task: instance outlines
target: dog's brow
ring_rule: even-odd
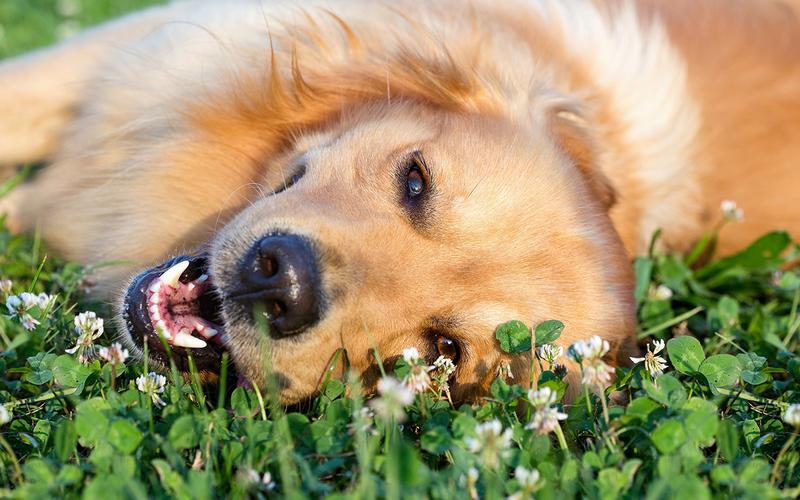
[[[427,321],[427,329],[443,332],[451,332],[459,328],[462,322],[457,315],[450,315],[438,316],[440,315],[431,316]]]
[[[387,154],[383,160],[385,164],[390,165],[397,164],[407,158],[414,151],[425,151],[425,144],[417,142],[409,142],[393,149]]]

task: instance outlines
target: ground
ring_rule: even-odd
[[[800,450],[796,441],[800,420],[800,383],[799,332],[800,277],[790,264],[800,255],[800,247],[781,231],[765,235],[743,253],[702,266],[697,263],[715,243],[713,233],[688,256],[654,254],[635,259],[641,346],[666,346],[631,369],[616,369],[616,382],[604,391],[589,386],[574,405],[563,405],[563,371],[547,361],[546,348],[533,361],[544,369],[531,394],[501,373],[483,404],[454,408],[447,399],[445,366],[428,371],[411,354],[388,372],[381,397],[364,402],[355,379],[325,381],[321,396],[298,412],[283,409],[265,392],[231,387],[231,380],[218,390],[187,382],[173,373],[155,375],[139,362],[119,363],[110,347],[116,337],[103,304],[87,303],[79,291],[89,270],[50,255],[34,235],[13,236],[0,227],[0,280],[0,325],[0,497],[303,497],[308,496],[474,498],[526,497],[659,498],[677,497],[796,498],[800,492]],[[0,4],[0,58],[43,46],[99,20],[151,2],[136,0],[4,0]],[[511,318],[495,332],[501,348],[524,357],[560,336],[559,317],[534,326]],[[602,340],[559,355],[581,358],[587,382],[603,382]],[[736,231],[735,214],[725,220],[722,231]],[[407,387],[412,380],[424,391],[415,394]],[[0,185],[0,196],[13,186]]]

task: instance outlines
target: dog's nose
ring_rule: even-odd
[[[255,244],[243,267],[243,279],[246,292],[238,296],[238,300],[247,303],[252,307],[257,303],[264,307],[271,326],[271,335],[280,337],[299,333],[319,320],[319,276],[316,255],[309,242],[299,236],[287,234],[274,234],[263,238]]]

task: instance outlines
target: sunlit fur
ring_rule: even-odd
[[[482,394],[503,357],[493,336],[495,326],[511,318],[533,323],[558,317],[567,324],[561,345],[596,334],[612,342],[611,362],[622,362],[636,349],[630,256],[645,250],[655,229],[663,229],[663,246],[683,251],[712,225],[720,199],[735,198],[748,214],[741,234],[726,228],[719,247],[733,251],[757,232],[779,227],[800,230],[800,206],[776,208],[764,195],[797,193],[800,107],[800,70],[795,55],[800,31],[793,11],[777,2],[593,2],[577,0],[395,2],[327,1],[297,3],[243,1],[179,3],[132,16],[43,53],[0,65],[0,127],[0,164],[47,159],[51,164],[35,179],[1,203],[16,230],[39,228],[50,247],[80,262],[128,261],[96,272],[94,294],[112,299],[131,273],[183,251],[210,244],[213,279],[225,289],[232,287],[239,258],[263,234],[278,229],[308,236],[320,252],[328,310],[318,326],[298,337],[271,342],[271,366],[282,375],[284,402],[298,401],[312,395],[334,351],[346,347],[350,364],[371,385],[376,374],[372,346],[387,360],[411,345],[433,356],[426,330],[446,328],[466,349],[455,378],[454,396],[466,400]],[[396,168],[405,154],[420,149],[433,170],[434,203],[423,228],[413,225],[398,204]],[[263,380],[267,349],[253,322],[228,302],[225,309],[236,366],[255,383]],[[308,165],[306,176],[288,191],[270,197],[300,159]],[[528,358],[512,359],[519,380],[525,382]],[[577,369],[570,365],[571,391],[577,390]],[[710,25],[718,35],[713,42],[703,34]]]

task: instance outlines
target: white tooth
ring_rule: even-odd
[[[157,305],[152,305],[149,307],[149,311],[152,313],[157,313],[159,309]]]
[[[188,290],[190,291],[194,289],[196,285],[194,284],[196,283],[189,283],[187,286]]]
[[[200,322],[196,322],[195,325],[195,329],[199,332],[204,332],[202,331],[206,328],[205,325]]]
[[[192,336],[188,329],[183,329],[177,334],[173,340],[172,344],[176,346],[184,347],[189,348],[202,348],[206,347],[207,343],[201,339]]]
[[[187,269],[189,265],[189,261],[187,260],[174,265],[162,274],[159,281],[168,285],[174,289],[177,289],[179,285],[179,279],[182,273]]]
[[[150,291],[155,293],[156,292],[160,289],[161,285],[161,281],[160,280],[156,280],[150,285],[149,289]]]
[[[196,283],[201,283],[206,281],[209,277],[207,274],[204,274],[195,280]]]
[[[155,326],[156,332],[165,338],[169,340],[173,337],[170,334],[166,324],[163,320],[157,320]]]
[[[206,338],[210,338],[216,335],[218,332],[216,329],[208,327],[203,333]]]
[[[152,304],[159,304],[161,299],[160,300],[160,295],[157,293],[153,293],[148,300],[149,303]]]
[[[157,306],[152,306],[150,309],[150,315],[153,320],[157,321],[161,321],[162,319],[159,311]]]

